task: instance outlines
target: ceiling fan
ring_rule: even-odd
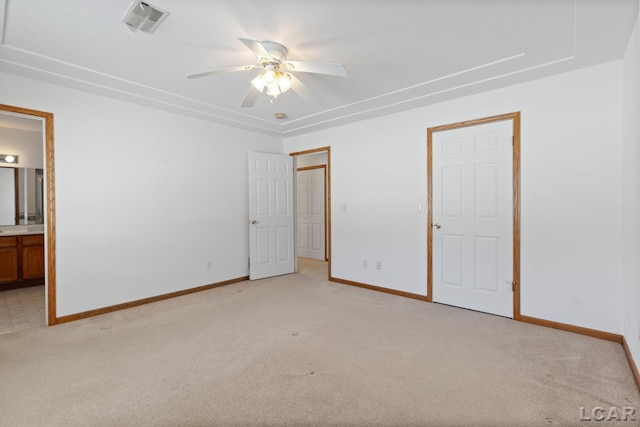
[[[288,51],[286,47],[273,41],[262,41],[240,38],[238,39],[255,54],[258,61],[258,65],[247,65],[189,74],[185,77],[190,79],[219,74],[260,69],[260,74],[252,80],[247,93],[240,107],[252,107],[260,96],[265,93],[275,98],[291,88],[307,101],[312,102],[321,102],[322,99],[291,73],[298,72],[321,74],[346,77],[347,73],[346,69],[342,64],[300,61],[287,61]]]

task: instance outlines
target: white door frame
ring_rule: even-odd
[[[326,194],[325,205],[326,216],[325,217],[326,224],[325,225],[326,240],[325,245],[326,257],[328,264],[328,280],[332,280],[331,270],[332,260],[332,253],[331,246],[332,242],[331,237],[331,188],[331,147],[328,146],[291,153],[289,155],[295,158],[295,157],[305,155],[326,152],[327,156],[325,190]],[[297,247],[295,255],[297,258]],[[294,203],[298,203],[296,199]]]
[[[433,168],[433,133],[493,122],[511,120],[513,125],[513,255],[513,320],[520,320],[520,112],[505,114],[428,128],[427,133],[427,193],[428,205],[427,228],[427,301],[433,302],[433,188],[432,184]]]

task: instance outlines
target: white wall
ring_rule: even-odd
[[[40,110],[54,113],[57,241],[57,309],[61,316],[240,277],[247,275],[248,243],[247,151],[282,152],[281,140],[66,88],[0,73],[0,103]],[[212,260],[212,269],[206,269],[207,260]]]
[[[640,34],[638,21],[635,27],[628,45],[623,63],[623,109],[624,125],[623,154],[623,224],[624,236],[623,245],[624,267],[623,272],[624,294],[624,335],[633,355],[636,364],[640,363],[640,252],[640,82]]]
[[[521,264],[522,314],[615,333],[622,333],[622,314],[620,303],[622,296],[622,228],[620,222],[622,205],[622,62],[616,61],[560,75],[375,119],[287,139],[284,150],[291,152],[331,145],[333,276],[340,278],[418,294],[426,296],[426,212],[419,212],[418,204],[426,204],[426,131],[428,127],[517,111],[522,111],[522,183]],[[379,260],[384,264],[381,271],[361,266],[365,258],[372,265]]]
[[[11,154],[19,156],[19,164],[15,165],[3,164],[4,167],[38,168],[43,169],[43,132],[34,132],[0,127],[0,154]]]

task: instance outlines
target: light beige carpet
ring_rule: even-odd
[[[620,344],[446,306],[426,303],[326,281],[326,263],[301,259],[301,273],[233,285],[53,327],[41,327],[0,336],[0,426],[158,426],[259,425],[472,425],[476,426],[581,425],[581,406],[588,415],[594,407],[640,407],[640,397]],[[616,425],[636,425],[633,421]]]

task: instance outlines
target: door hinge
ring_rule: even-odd
[[[516,137],[512,136],[512,146],[516,145],[515,144],[515,138]]]
[[[504,283],[509,284],[511,284],[512,288],[512,291],[515,292],[515,290],[516,282],[514,281],[507,281]]]

